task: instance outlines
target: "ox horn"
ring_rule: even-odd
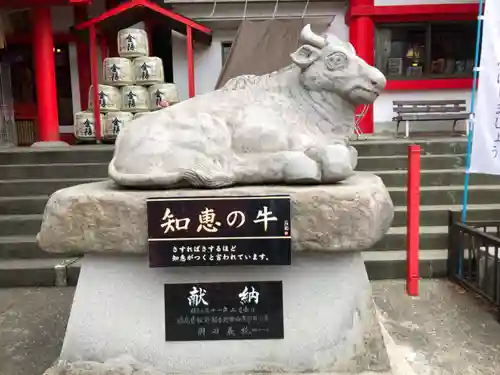
[[[302,30],[300,34],[300,40],[304,41],[305,43],[310,45],[321,49],[325,47],[327,44],[327,40],[323,37],[316,34],[311,30],[311,25],[307,24]]]

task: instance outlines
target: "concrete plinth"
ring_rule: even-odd
[[[124,355],[132,356],[139,363],[156,368],[159,374],[189,374],[296,373],[361,373],[370,371],[386,374],[389,370],[389,361],[372,302],[371,289],[360,252],[326,254],[304,253],[294,256],[293,266],[243,267],[193,267],[168,269],[150,269],[145,256],[109,256],[89,254],[85,256],[60,359],[75,363],[82,361],[105,362]],[[179,283],[240,281],[283,280],[284,340],[258,340],[165,342],[164,283]],[[119,372],[119,361],[114,361],[116,370],[105,374],[124,374],[129,372]],[[65,370],[64,375],[81,374]],[[55,367],[50,374],[60,374]]]

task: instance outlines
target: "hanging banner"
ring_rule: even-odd
[[[500,1],[486,1],[485,7],[484,18],[478,91],[477,96],[477,104],[475,110],[475,120],[472,144],[470,173],[479,173],[500,175],[500,46],[498,42],[500,38]]]

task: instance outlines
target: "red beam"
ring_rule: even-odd
[[[473,14],[477,17],[479,9],[479,4],[434,4],[408,5],[388,6],[358,5],[351,5],[349,13],[350,18],[363,16],[374,17],[388,17],[407,16],[413,17],[411,16],[427,15],[435,17],[443,16],[446,17],[450,17],[450,15],[469,15]],[[391,21],[394,22],[401,22],[399,21]]]
[[[445,79],[400,80],[388,80],[385,90],[390,91],[394,91],[439,90],[446,90],[467,89],[471,90],[473,86],[473,78],[447,78]]]
[[[85,22],[75,26],[75,30],[82,30],[90,27],[130,9],[138,6],[142,6],[150,9],[168,18],[172,19],[192,28],[207,34],[211,34],[211,29],[208,28],[199,24],[194,21],[159,6],[146,0],[131,0],[121,4],[114,8],[109,10],[94,18]]]
[[[58,113],[57,92],[54,55],[54,46],[50,8],[46,7],[32,9],[33,23],[33,50],[35,66],[35,73],[37,97],[38,117],[38,121],[40,141],[59,141],[59,124]]]
[[[91,80],[93,87],[92,93],[93,101],[93,107],[95,130],[96,139],[98,142],[101,138],[101,128],[100,113],[99,90],[99,81],[98,64],[97,41],[97,35],[96,30],[94,25],[91,25],[89,29],[90,43],[91,76]]]
[[[195,92],[194,69],[194,57],[193,48],[192,29],[188,25],[187,30],[187,37],[186,41],[187,45],[187,53],[188,75],[188,88],[189,98],[195,97]]]

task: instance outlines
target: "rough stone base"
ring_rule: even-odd
[[[74,362],[60,361],[55,365],[44,373],[44,375],[169,375],[166,373],[158,370],[151,366],[141,364],[130,358],[124,357],[105,362],[105,363],[100,362],[84,361]],[[314,374],[315,375],[396,375],[391,372],[373,372],[355,373],[342,373]],[[284,375],[283,373],[275,374],[269,373],[268,375]],[[309,373],[303,373],[300,375],[313,375]]]
[[[270,266],[222,267],[196,267],[168,269],[149,269],[146,256],[119,256],[85,255],[60,359],[75,364],[79,361],[104,362],[127,355],[158,370],[149,374],[200,374],[289,373],[369,373],[386,374],[390,369],[389,360],[372,301],[371,288],[360,253],[311,254],[302,253],[295,256],[291,267]],[[283,280],[284,340],[195,341],[191,342],[166,342],[164,328],[164,283],[244,281]],[[132,372],[116,368],[116,372],[96,372],[95,374],[148,374],[147,372]],[[70,372],[53,373],[59,375],[94,374],[75,370]],[[93,364],[84,366],[105,366]]]
[[[152,191],[137,191],[120,189],[110,181],[100,182],[80,185],[60,190],[53,194],[46,206],[42,225],[38,238],[40,247],[48,252],[59,253],[125,253],[146,254],[148,250],[146,203],[147,197],[229,196],[289,194],[292,202],[291,213],[292,246],[294,251],[316,251],[325,252],[348,251],[359,251],[370,248],[383,237],[391,225],[393,217],[393,203],[380,177],[367,173],[358,173],[347,180],[335,185],[287,186],[246,186],[215,190],[187,189]]]

